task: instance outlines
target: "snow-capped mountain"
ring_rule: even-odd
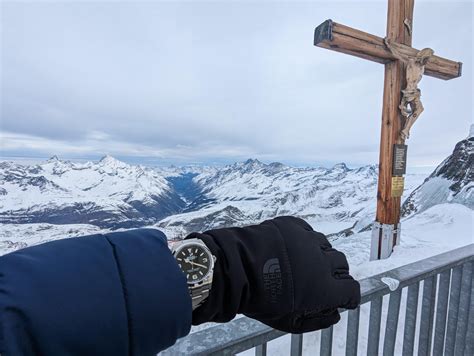
[[[343,162],[331,168],[296,168],[277,163],[266,164],[254,159],[222,167],[203,167],[195,166],[181,167],[151,168],[130,165],[106,155],[100,162],[73,163],[53,157],[43,164],[28,166],[7,162],[0,163],[0,216],[5,224],[88,224],[108,229],[148,226],[153,225],[164,230],[170,238],[178,238],[190,232],[222,227],[257,223],[265,219],[287,214],[302,217],[317,225],[320,230],[329,234],[342,232],[345,236],[359,231],[372,222],[374,216],[377,168],[373,165],[350,170]]]
[[[470,209],[474,209],[474,125],[472,125],[469,136],[465,139],[457,143],[452,154],[443,161],[420,186],[411,193],[402,206],[402,216],[408,216],[421,212],[435,205],[447,203],[455,203],[464,205]]]
[[[74,163],[53,157],[41,165],[25,166],[9,162],[0,162],[0,217],[4,223],[90,224],[106,228],[135,227],[154,223],[162,218],[181,211],[186,204],[174,190],[169,182],[153,169],[129,165],[110,156],[106,156],[98,162]]]
[[[350,170],[343,162],[331,168],[296,168],[277,163],[265,164],[257,160],[251,159],[245,162],[233,164],[218,170],[209,170],[193,176],[193,182],[200,190],[200,194],[194,198],[199,199],[199,210],[194,209],[165,218],[156,225],[173,237],[179,237],[191,231],[200,231],[208,229],[254,223],[280,215],[294,215],[332,226],[332,233],[355,226],[359,221],[363,226],[365,216],[372,216],[375,208],[374,195],[376,191],[377,175],[376,166],[366,166]]]

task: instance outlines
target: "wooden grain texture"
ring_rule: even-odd
[[[399,134],[404,120],[398,108],[401,98],[401,89],[406,85],[405,78],[406,71],[404,64],[400,61],[391,61],[385,65],[385,74],[383,98],[383,106],[381,128],[380,155],[379,156],[379,174],[377,198],[377,206],[376,221],[385,224],[398,224],[400,217],[400,209],[401,197],[392,197],[391,190],[393,151],[394,144],[403,144]],[[409,46],[411,45],[412,36],[404,24],[405,18],[412,23],[413,17],[413,0],[388,0],[387,31],[387,37],[397,43]]]
[[[355,56],[379,63],[385,64],[396,59],[388,48],[384,44],[383,38],[340,24],[331,21],[331,38],[325,37],[320,37],[314,41],[316,46]],[[447,80],[460,77],[462,64],[458,62],[434,55],[428,62],[425,67],[425,75],[441,79]],[[406,45],[396,42],[392,45],[404,55],[411,56],[415,56],[419,50]],[[404,31],[407,31],[404,24]]]

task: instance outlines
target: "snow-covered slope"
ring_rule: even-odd
[[[164,229],[171,235],[184,234],[192,231],[253,223],[280,215],[295,215],[315,221],[341,223],[337,231],[350,227],[363,216],[368,215],[374,208],[372,202],[376,189],[377,171],[375,166],[367,166],[356,169],[350,169],[343,163],[336,165],[330,169],[324,168],[292,168],[279,163],[265,164],[257,160],[247,160],[246,162],[233,164],[216,171],[211,171],[199,174],[193,180],[196,185],[200,187],[203,201],[199,209],[168,217],[159,222],[157,226]]]
[[[67,224],[63,225],[45,224],[34,224],[0,224],[0,255],[2,255],[19,249],[38,244],[61,239],[88,235],[107,231],[92,225],[84,224]]]
[[[0,217],[4,223],[49,223],[58,224],[85,223],[107,228],[132,227],[141,226],[155,222],[161,218],[175,213],[181,210],[185,203],[174,191],[167,180],[153,169],[129,165],[106,155],[102,160],[96,163],[88,162],[83,164],[60,160],[55,156],[43,164],[32,166],[25,166],[9,162],[0,162]]]
[[[389,259],[374,261],[369,261],[371,235],[370,231],[355,234],[346,239],[340,239],[333,242],[333,246],[346,254],[350,267],[351,275],[358,279],[367,277],[436,255],[473,243],[473,211],[462,204],[439,204],[402,221],[402,237],[401,244],[395,247],[394,251]],[[361,306],[358,350],[357,355],[367,355],[368,327],[370,315],[370,302]],[[333,355],[346,355],[347,313],[343,313],[340,322],[334,326]],[[267,354],[274,356],[285,356],[289,354],[290,344],[290,335],[276,339],[268,344]],[[306,333],[303,339],[303,355],[318,355],[320,348],[320,332]],[[397,336],[394,355],[401,355],[403,346],[403,327],[399,329]],[[388,297],[384,297],[382,307],[382,324],[386,319],[388,304]],[[400,310],[405,310],[406,296],[406,288],[402,295]],[[239,356],[250,356],[256,354],[254,349],[239,353]],[[399,325],[404,325],[405,312],[400,314]],[[380,354],[382,354],[384,333],[380,345]]]
[[[277,163],[266,164],[253,159],[220,168],[192,166],[184,167],[148,168],[126,164],[106,155],[100,162],[72,163],[54,157],[42,164],[29,166],[8,162],[0,162],[0,217],[4,223],[90,224],[103,228],[122,228],[155,225],[165,230],[171,238],[179,237],[189,232],[234,225],[252,224],[279,215],[290,214],[302,217],[320,225],[323,232],[349,234],[356,232],[370,224],[374,214],[377,171],[375,165],[352,169],[341,163],[331,168],[296,168]]]
[[[464,205],[470,209],[474,209],[474,146],[473,125],[467,138],[457,143],[451,155],[445,159],[425,181],[415,190],[412,193],[404,203],[402,207],[402,215],[407,216],[421,212],[435,205],[447,203],[455,203]]]
[[[331,168],[296,168],[277,163],[265,164],[257,160],[250,159],[245,162],[233,164],[218,170],[209,170],[193,176],[193,184],[199,187],[200,193],[195,200],[200,202],[199,207],[163,219],[156,226],[162,229],[172,238],[178,238],[192,231],[200,231],[213,228],[254,223],[280,215],[295,215],[303,218],[318,226],[321,231],[328,234],[339,233],[344,230],[343,234],[348,235],[363,229],[373,221],[375,213],[375,200],[378,169],[374,164],[350,170],[344,163],[340,163]],[[406,195],[420,183],[420,174],[414,174],[407,177]]]

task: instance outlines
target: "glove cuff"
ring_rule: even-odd
[[[246,288],[245,287],[248,283],[245,273],[236,261],[229,262],[218,241],[215,241],[213,237],[204,233],[192,233],[185,239],[197,238],[203,241],[216,258],[214,266],[213,279],[212,285],[207,299],[198,308],[193,311],[192,324],[197,325],[207,322],[227,322],[233,319],[238,311],[243,292]]]

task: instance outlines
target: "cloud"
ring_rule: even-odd
[[[228,160],[251,156],[263,159],[310,163],[318,161],[345,161],[351,163],[377,163],[382,100],[383,66],[349,56],[313,47],[312,42],[313,28],[327,18],[382,36],[385,31],[386,2],[378,2],[316,2],[138,2],[2,3],[1,97],[2,101],[0,129],[3,133],[3,155],[99,155],[108,153],[125,156],[154,157],[182,162]],[[431,46],[441,55],[463,61],[465,70],[462,78],[447,82],[427,78],[422,81],[423,99],[426,110],[413,128],[409,151],[411,162],[436,163],[449,154],[453,144],[465,135],[472,117],[472,47],[472,9],[472,3],[421,3],[416,4],[414,24],[414,46]],[[451,33],[456,33],[457,41],[452,41]]]

